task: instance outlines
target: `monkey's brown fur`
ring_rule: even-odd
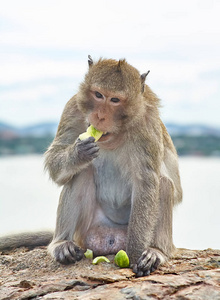
[[[182,200],[182,192],[178,168],[177,154],[170,137],[159,116],[159,99],[144,82],[147,73],[142,75],[124,60],[119,61],[102,59],[95,63],[89,56],[89,70],[80,86],[79,91],[65,106],[55,139],[46,153],[45,160],[45,165],[49,172],[52,179],[59,185],[64,185],[61,195],[57,215],[56,229],[53,240],[48,248],[53,257],[62,263],[72,263],[82,258],[83,252],[87,247],[93,249],[96,255],[114,253],[123,248],[127,252],[133,269],[137,276],[144,276],[155,270],[158,266],[170,257],[175,249],[172,240],[172,216],[173,206]],[[78,135],[85,131],[89,124],[106,133],[96,144],[92,137],[80,142]]]

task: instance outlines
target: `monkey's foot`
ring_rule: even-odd
[[[137,277],[146,276],[148,276],[150,273],[155,271],[158,267],[158,266],[166,261],[166,258],[164,254],[158,250],[153,248],[148,248],[147,250],[143,252],[140,258],[138,259],[137,264],[133,264],[132,268],[134,273],[136,273]]]
[[[64,241],[56,244],[52,245],[49,246],[49,251],[55,259],[57,261],[61,263],[62,264],[71,264],[82,259],[85,252],[72,241]]]

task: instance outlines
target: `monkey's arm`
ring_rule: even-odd
[[[134,156],[132,159],[134,173],[132,175],[133,184],[132,203],[131,211],[128,228],[127,251],[134,272],[139,276],[147,275],[155,269],[156,269],[159,264],[165,260],[165,257],[160,249],[154,247],[155,232],[159,218],[160,206],[160,167],[163,155],[163,149],[161,141],[162,137],[162,133],[159,128],[157,132],[153,129],[150,134],[142,132],[142,139],[133,144],[135,145],[139,145],[139,157],[135,158]]]
[[[158,228],[158,222],[160,222],[160,218],[163,219],[162,214],[160,214],[159,181],[157,174],[152,171],[148,170],[148,174],[145,183],[139,183],[139,187],[135,190],[132,201],[132,207],[128,230],[127,248],[126,250],[130,260],[131,267],[138,277],[148,275],[156,269],[162,263],[166,261],[167,257],[166,253],[162,250],[166,248],[163,242],[166,238],[163,233],[163,228]],[[164,227],[166,232],[167,226],[165,222]],[[169,223],[168,225],[168,231],[169,229]],[[158,239],[160,243],[157,243]]]
[[[65,108],[61,118],[56,136],[54,140],[49,148],[45,154],[45,167],[49,172],[50,176],[57,184],[62,185],[69,181],[74,175],[78,173],[83,169],[87,167],[95,157],[97,157],[99,149],[93,137],[90,137],[82,141],[78,139],[79,134],[86,130],[86,123],[82,113],[80,113],[77,107],[75,99],[76,95],[68,102]]]
[[[158,217],[159,201],[159,179],[157,175],[154,171],[148,170],[148,174],[145,174],[145,177],[141,176],[136,186],[133,193],[132,198],[132,206],[130,218],[129,223],[128,231],[127,252],[132,264],[136,263],[138,259],[146,248],[150,246],[153,239],[153,236]],[[145,178],[146,181],[142,180],[141,178]]]

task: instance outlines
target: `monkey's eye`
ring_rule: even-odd
[[[117,103],[120,102],[120,99],[116,98],[111,98],[111,102]]]
[[[102,94],[96,91],[95,94],[96,97],[99,98],[103,98]]]

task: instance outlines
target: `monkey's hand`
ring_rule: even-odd
[[[137,263],[132,265],[133,272],[136,273],[137,277],[146,276],[148,276],[150,273],[155,271],[161,263],[164,263],[166,259],[164,254],[160,251],[156,249],[152,248],[148,248],[147,250],[143,252],[141,256],[138,260]]]
[[[51,253],[54,257],[56,261],[60,262],[62,264],[69,264],[74,263],[82,259],[84,255],[84,251],[79,247],[72,241],[64,241],[55,246],[52,253]]]
[[[75,149],[76,157],[79,162],[79,163],[88,162],[92,160],[98,156],[98,154],[99,148],[95,142],[95,138],[94,137],[90,137],[83,140],[77,139],[75,145]]]

